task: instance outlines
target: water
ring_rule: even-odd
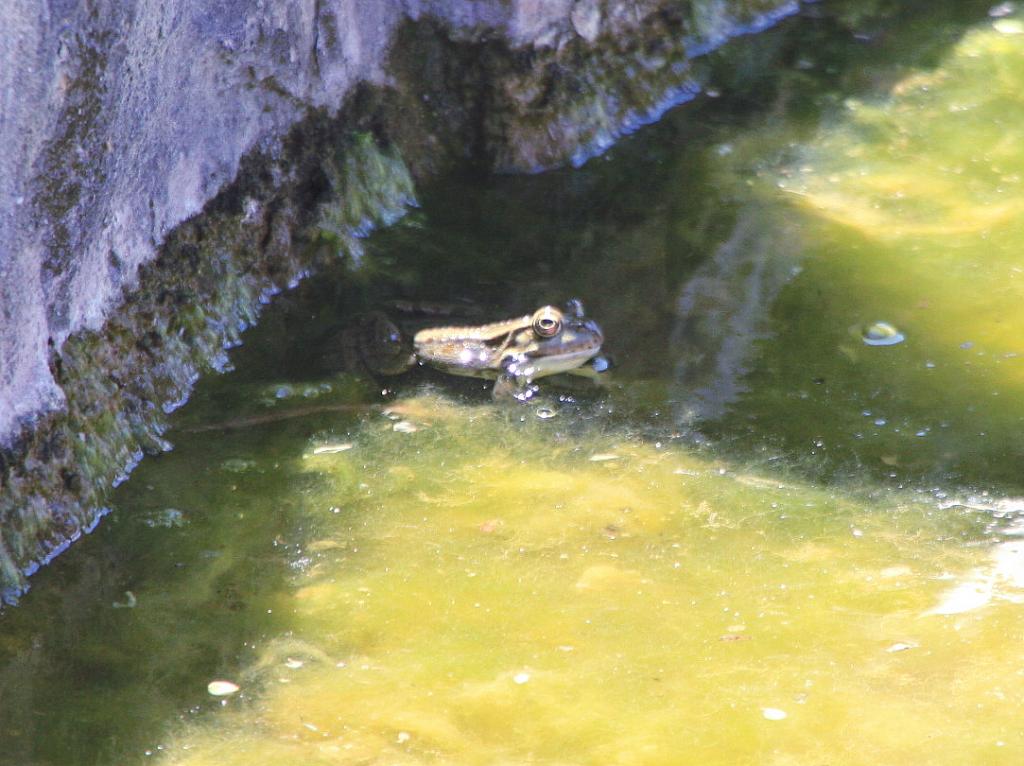
[[[232,355],[233,373],[203,381],[191,403],[176,415],[172,453],[146,461],[118,491],[102,526],[37,576],[23,604],[0,617],[0,762],[16,764],[510,763],[589,764],[1017,764],[1022,758],[1024,551],[1020,467],[1021,236],[1024,57],[1016,12],[989,18],[985,4],[935,3],[879,21],[851,5],[838,23],[815,4],[804,17],[704,63],[707,95],[580,169],[528,178],[451,178],[433,188],[403,224],[369,241],[360,272],[327,274],[283,295]],[[320,350],[348,315],[396,297],[474,301],[490,318],[579,295],[604,328],[617,367],[603,390],[544,381],[542,398],[526,406],[496,407],[482,382],[421,373],[373,382],[324,372]]]

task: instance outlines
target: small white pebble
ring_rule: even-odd
[[[124,592],[125,598],[124,602],[113,602],[112,607],[116,609],[126,608],[130,609],[136,607],[137,603],[137,599],[133,592],[129,590]]]
[[[288,658],[285,663],[286,667],[290,669],[298,669],[303,667],[304,663],[303,661],[291,658]]]
[[[417,431],[419,427],[408,421],[403,420],[393,423],[393,431],[401,433],[412,433]]]
[[[918,644],[910,642],[897,642],[886,648],[886,652],[891,653],[895,653],[905,651],[910,649],[917,648]]]
[[[620,459],[620,456],[612,453],[598,453],[591,456],[589,460],[593,462],[598,462],[611,461]]]
[[[527,683],[530,679],[530,674],[526,672],[520,672],[513,676],[514,683],[521,685]]]
[[[762,714],[765,719],[772,721],[778,721],[786,719],[788,715],[785,711],[775,708],[762,708]]]
[[[403,744],[407,742],[411,739],[411,735],[405,731],[400,731],[397,735],[396,740],[398,744]]]
[[[234,683],[226,680],[213,680],[208,685],[208,693],[214,696],[229,696],[238,692],[241,688]]]

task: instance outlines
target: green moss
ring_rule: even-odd
[[[324,160],[323,168],[332,192],[328,200],[320,205],[317,225],[323,236],[337,247],[339,252],[354,251],[353,241],[380,225],[388,225],[398,219],[409,205],[415,205],[415,189],[410,171],[394,147],[381,148],[370,132],[354,133]]]
[[[3,482],[0,498],[0,592],[10,601],[26,586],[25,576],[62,544],[95,524],[110,488],[146,453],[165,449],[166,412],[186,398],[198,376],[223,362],[225,347],[238,343],[242,330],[254,322],[266,297],[288,286],[315,267],[324,250],[320,238],[326,220],[351,251],[358,247],[357,240],[376,226],[394,221],[414,199],[414,181],[396,146],[380,147],[372,134],[338,131],[345,118],[325,122],[320,115],[296,129],[303,139],[292,142],[293,150],[278,161],[286,182],[277,187],[267,186],[266,159],[253,158],[251,169],[209,206],[207,213],[175,230],[156,261],[141,269],[140,288],[101,330],[78,333],[69,338],[53,361],[56,375],[67,396],[66,410],[25,432],[20,441],[0,454]],[[323,165],[330,184],[311,199],[309,176],[320,172],[309,159],[317,154],[331,158]],[[231,199],[252,199],[261,214],[256,221]]]

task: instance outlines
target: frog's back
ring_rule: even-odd
[[[462,337],[445,340],[432,339],[429,344],[416,344],[418,358],[424,363],[450,374],[475,377],[497,377],[497,369],[494,346],[485,340]]]

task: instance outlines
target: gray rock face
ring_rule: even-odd
[[[139,265],[151,259],[170,228],[193,215],[237,172],[239,159],[256,146],[273,152],[273,142],[310,107],[336,107],[357,81],[380,82],[390,34],[403,12],[398,3],[313,2],[288,4],[247,0],[212,3],[43,3],[15,0],[0,37],[0,145],[8,148],[0,158],[0,185],[14,193],[0,196],[0,299],[5,323],[0,331],[0,437],[9,435],[20,419],[61,404],[63,396],[48,370],[49,342],[58,350],[70,331],[99,327],[121,292],[133,290]]]
[[[141,269],[154,261],[169,237],[237,177],[245,157],[269,157],[270,174],[283,172],[284,143],[291,128],[318,114],[335,115],[363,85],[401,91],[408,103],[435,103],[419,86],[436,95],[429,73],[403,79],[394,72],[416,69],[400,47],[416,38],[402,31],[428,27],[445,40],[432,48],[434,68],[456,81],[445,97],[464,124],[469,114],[480,121],[481,149],[491,164],[504,170],[534,170],[572,159],[575,162],[609,143],[621,129],[655,117],[669,102],[663,91],[686,82],[685,51],[795,8],[795,0],[6,0],[0,25],[0,587],[13,570],[30,568],[82,528],[81,522],[46,531],[52,505],[39,487],[52,480],[66,497],[80,493],[78,472],[65,469],[77,459],[70,442],[103,442],[79,429],[81,418],[122,418],[122,413],[103,413],[101,394],[69,389],[62,357],[68,357],[68,339],[91,332],[112,338],[108,324],[118,307],[136,303],[135,320],[118,325],[119,341],[98,339],[75,348],[94,348],[98,366],[134,355],[120,372],[130,380],[165,362],[136,339],[145,283]],[[38,437],[66,410],[77,418],[58,441]],[[123,466],[91,466],[84,480],[94,490]],[[140,444],[108,444],[96,453],[123,456],[138,453]],[[279,226],[260,259],[288,248]],[[643,76],[619,73],[621,60],[635,61]],[[8,535],[14,517],[32,520],[16,535]],[[136,395],[139,410],[168,403]],[[121,428],[119,438],[139,441],[135,426]],[[430,139],[416,138],[418,153],[430,154]],[[104,375],[90,375],[94,392],[101,392]],[[19,453],[18,439],[35,444]]]
[[[434,12],[467,30],[501,26],[524,40],[531,30],[519,19],[539,16],[544,3],[435,3],[342,0],[284,3],[255,0],[150,3],[101,0],[96,3],[10,0],[0,30],[0,166],[0,309],[0,442],[7,439],[21,420],[61,405],[64,395],[49,372],[48,355],[74,330],[99,327],[122,290],[132,290],[139,265],[151,259],[168,230],[194,214],[237,172],[239,158],[257,146],[272,152],[275,140],[309,108],[336,109],[357,81],[384,82],[383,66],[395,27],[403,16]]]

